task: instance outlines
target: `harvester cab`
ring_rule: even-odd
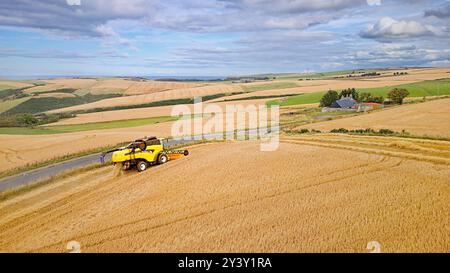
[[[190,153],[186,150],[169,150],[164,147],[164,139],[153,137],[147,137],[145,138],[136,140],[124,147],[108,151],[102,154],[101,161],[104,162],[104,159],[107,154],[112,153],[111,161],[115,164],[121,164],[123,170],[137,169],[140,172],[145,171],[149,166],[167,163],[169,160],[173,160],[182,157],[186,156]]]

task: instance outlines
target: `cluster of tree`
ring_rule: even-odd
[[[320,106],[323,107],[329,107],[336,101],[343,97],[347,97],[351,96],[353,99],[358,100],[359,96],[359,95],[355,88],[351,88],[343,90],[339,93],[338,92],[333,90],[329,90],[321,99],[320,102]]]
[[[332,103],[340,99],[338,92],[337,92],[333,90],[330,90],[321,98],[320,103],[320,107],[330,107]]]
[[[276,79],[276,77],[262,76],[249,76],[245,77],[229,77],[224,80],[227,81],[241,81],[245,80],[260,81],[265,81],[273,79]]]
[[[388,98],[394,103],[399,104],[403,104],[404,99],[408,96],[409,96],[409,92],[405,89],[401,88],[395,88],[388,93]]]
[[[375,72],[368,72],[370,73],[365,73],[361,74],[361,77],[370,77],[379,76],[382,74]]]
[[[394,76],[404,75],[408,75],[408,73],[406,72],[394,72]]]
[[[384,135],[389,135],[400,134],[388,129],[381,129],[377,131],[371,128],[363,129],[349,130],[344,128],[340,128],[338,129],[334,129],[329,132],[331,133],[350,134],[365,134]],[[402,132],[403,134],[406,132]]]
[[[385,98],[382,96],[375,96],[368,92],[364,92],[360,94],[353,88],[343,90],[339,93],[333,90],[328,91],[320,100],[320,107],[329,107],[336,101],[343,97],[351,97],[357,101],[361,103],[377,103],[382,104],[385,102]],[[409,96],[409,92],[405,89],[395,88],[388,93],[388,97],[392,103],[399,104],[403,104],[404,99]]]
[[[0,127],[30,127],[47,124],[56,122],[61,119],[74,117],[75,115],[71,113],[44,114],[35,115],[27,113],[22,114],[8,115],[0,115]]]
[[[383,104],[385,100],[386,99],[382,96],[374,96],[370,93],[366,92],[359,94],[358,102],[365,103],[378,103]]]

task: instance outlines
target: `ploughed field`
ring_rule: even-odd
[[[190,147],[190,156],[152,168],[143,173],[129,172],[120,174],[109,166],[71,176],[0,202],[0,252],[20,251],[33,252],[67,252],[67,243],[74,240],[80,243],[82,252],[124,251],[129,252],[204,252],[208,251],[221,252],[296,252],[301,251],[324,252],[366,252],[367,242],[379,241],[382,252],[450,252],[450,177],[450,143],[441,141],[360,136],[324,135],[318,136],[284,137],[277,152],[261,152],[258,141],[213,143]]]

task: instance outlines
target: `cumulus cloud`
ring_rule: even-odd
[[[367,0],[367,4],[371,6],[377,6],[381,5],[381,0]]]
[[[65,40],[52,36],[58,43],[47,42],[48,35],[42,35],[42,48],[10,52],[6,51],[0,52],[0,58],[16,57],[25,62],[26,58],[32,58],[36,62],[50,55],[54,58],[90,62],[95,65],[111,63],[111,69],[118,64],[129,74],[130,67],[160,69],[167,71],[186,71],[189,76],[194,69],[200,74],[219,71],[218,75],[231,71],[235,74],[250,72],[281,72],[399,65],[444,64],[449,58],[446,39],[450,34],[449,22],[438,18],[446,18],[447,10],[438,6],[450,6],[443,0],[417,0],[404,2],[391,0],[192,0],[127,0],[81,0],[81,5],[67,5],[80,0],[1,0],[0,5],[0,27],[7,26],[9,31],[18,28],[24,28],[42,31],[46,34],[63,35]],[[14,47],[14,39],[5,31],[2,37],[10,38],[8,43],[0,40],[0,46]],[[87,45],[73,51],[73,41],[67,41],[66,37]],[[132,51],[130,55],[122,53],[138,46],[141,50]],[[52,50],[55,45],[62,46],[57,50]],[[361,31],[368,22],[373,23]],[[426,39],[410,39],[416,37],[426,37]],[[35,39],[36,35],[30,35],[31,39]]]
[[[79,5],[77,6],[81,5],[81,0],[66,0],[66,3],[71,6],[75,5]]]
[[[359,67],[397,66],[426,66],[437,65],[441,66],[447,62],[445,61],[450,59],[450,50],[446,49],[437,49],[427,46],[418,47],[411,44],[401,44],[394,43],[390,44],[379,44],[366,50],[358,50],[351,54],[345,55],[341,58],[342,61],[349,62]]]
[[[376,39],[380,39],[403,38],[418,37],[432,35],[434,34],[431,27],[424,25],[419,22],[415,21],[410,21],[402,20],[398,21],[389,17],[382,17],[378,22],[374,24],[369,26],[366,30],[360,32],[360,36],[364,38]]]
[[[130,0],[126,1],[118,0],[107,0],[83,1],[81,5],[68,5],[66,1],[56,0],[37,1],[27,0],[2,0],[0,3],[0,25],[5,26],[23,27],[39,29],[67,35],[94,36],[100,36],[96,30],[97,26],[101,25],[113,20],[127,19],[134,20],[148,16],[152,11],[152,5],[153,1],[145,0]]]
[[[0,57],[8,58],[13,57],[25,58],[30,59],[60,59],[64,60],[83,59],[97,59],[98,57],[113,58],[126,58],[130,56],[126,53],[120,52],[113,50],[106,50],[98,52],[91,53],[87,53],[70,51],[56,50],[58,49],[36,51],[28,50],[24,50],[10,49],[0,48]]]
[[[147,26],[189,32],[246,31],[272,29],[296,29],[327,22],[333,18],[338,16],[337,12],[344,9],[359,7],[367,5],[367,0],[318,0],[314,1],[306,0],[280,0],[275,3],[270,0],[212,0],[172,1],[150,0],[102,0],[82,1],[78,6],[79,0],[49,0],[43,1],[21,0],[1,0],[0,5],[0,25],[33,28],[71,35],[98,36],[100,34],[96,28],[112,21],[123,20],[129,20],[145,22]]]

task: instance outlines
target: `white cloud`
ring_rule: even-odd
[[[381,0],[367,0],[367,4],[371,6],[377,6],[381,5]]]
[[[104,24],[103,24],[96,27],[95,30],[104,40],[104,43],[108,45],[119,45],[128,46],[132,48],[132,49],[136,49],[133,45],[132,41],[128,39],[123,38],[111,27]]]
[[[71,6],[80,6],[81,4],[81,0],[66,0],[67,4]]]
[[[424,25],[419,22],[415,21],[408,21],[404,20],[398,21],[389,17],[383,17],[376,23],[370,26],[365,30],[360,33],[361,37],[368,38],[376,39],[391,38],[399,38],[418,37],[430,35],[435,35],[431,27]]]

